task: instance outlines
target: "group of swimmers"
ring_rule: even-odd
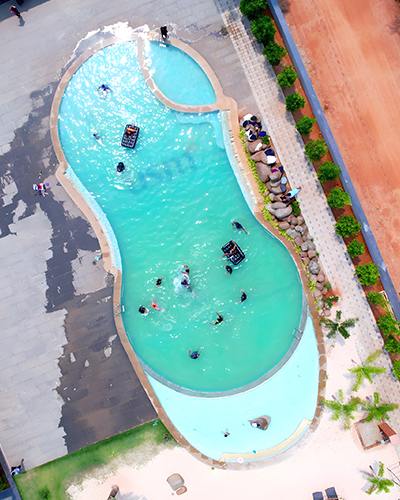
[[[190,269],[188,265],[184,264],[180,272],[179,282],[182,287],[188,291],[192,291],[190,276]],[[163,311],[154,299],[153,299],[151,303],[150,309],[143,305],[139,307],[138,311],[141,315],[146,316],[150,313],[151,309],[157,311]],[[247,235],[247,231],[240,222],[234,220],[231,225],[239,231],[243,231]],[[216,312],[216,319],[210,324],[215,325],[220,325],[224,320],[222,313]],[[188,354],[191,359],[198,359],[200,356],[200,350],[189,350]],[[247,293],[241,289],[240,304],[247,300]],[[155,282],[156,287],[160,287],[162,284],[163,278],[157,278]],[[232,271],[231,266],[226,266],[226,269],[230,275]],[[230,250],[229,254],[224,254],[227,256],[235,251],[235,246]]]

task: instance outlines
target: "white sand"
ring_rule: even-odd
[[[145,465],[137,467],[134,463],[121,465],[108,473],[103,469],[81,483],[70,487],[68,491],[74,500],[106,499],[113,484],[119,485],[120,491],[119,498],[125,500],[162,500],[171,498],[172,492],[166,480],[169,475],[175,472],[181,473],[189,491],[181,497],[186,499],[231,500],[278,500],[282,499],[310,500],[312,493],[334,485],[339,493],[347,500],[356,500],[369,497],[362,490],[367,483],[361,471],[367,471],[369,465],[380,459],[388,466],[398,462],[397,454],[390,444],[366,452],[362,450],[353,431],[340,431],[337,423],[329,421],[326,415],[318,430],[301,445],[274,462],[257,469],[238,471],[212,469],[194,458],[183,448],[164,449]],[[397,488],[392,493],[380,496],[385,499],[398,499],[400,494]]]

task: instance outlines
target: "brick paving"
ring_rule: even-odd
[[[355,317],[359,319],[350,339],[344,344],[328,351],[328,378],[330,365],[338,366],[340,352],[348,354],[348,365],[343,366],[344,373],[356,356],[364,360],[372,351],[382,348],[382,339],[364,293],[355,276],[355,269],[346,251],[345,243],[335,234],[334,225],[335,221],[313,167],[305,157],[303,140],[294,127],[295,123],[291,113],[286,111],[283,93],[276,82],[275,73],[262,54],[261,48],[250,32],[248,22],[241,15],[236,2],[231,0],[217,0],[221,12],[242,65],[246,70],[246,75],[253,92],[264,123],[272,139],[292,185],[301,186],[302,190],[299,199],[304,218],[317,247],[321,264],[334,289],[338,291],[341,298],[339,305],[345,318]],[[388,373],[377,380],[375,390],[379,391],[383,398],[395,402],[400,402],[400,384],[390,374],[391,364],[387,355],[381,356],[380,363],[387,368]],[[344,375],[338,388],[336,384],[327,384],[328,390],[333,391],[342,386],[345,390],[350,384]],[[400,428],[400,410],[396,410],[391,420]]]

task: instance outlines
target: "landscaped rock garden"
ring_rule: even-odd
[[[290,203],[282,201],[282,197],[290,188],[285,172],[273,147],[268,136],[254,139],[260,132],[260,128],[253,121],[243,119],[242,124],[243,135],[243,140],[251,167],[257,179],[260,189],[265,201],[266,217],[284,235],[293,242],[309,278],[309,286],[321,315],[328,316],[333,302],[324,298],[330,295],[330,285],[325,276],[318,258],[318,252],[302,216],[297,201]]]

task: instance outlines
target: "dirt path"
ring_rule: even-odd
[[[400,127],[400,6],[393,0],[296,0],[291,2],[290,11],[286,16],[317,92],[352,178],[397,290],[400,290],[400,266],[396,265],[400,254],[400,153],[399,131]]]

